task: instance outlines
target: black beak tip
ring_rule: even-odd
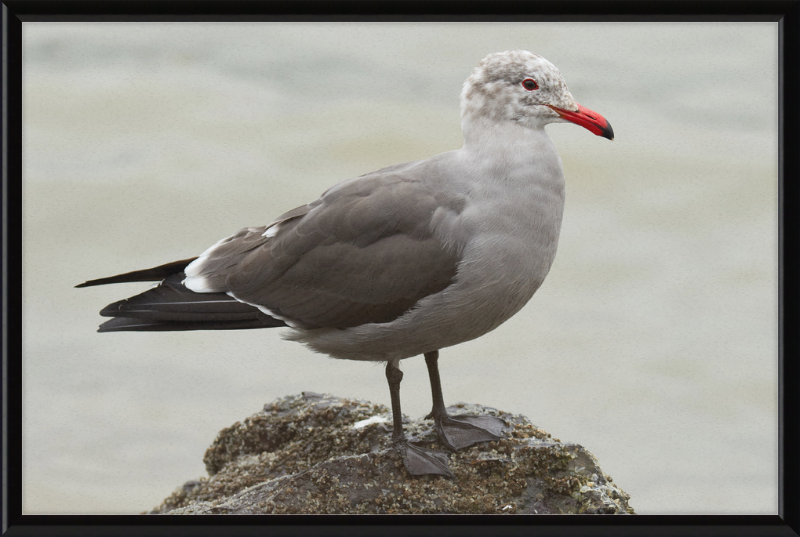
[[[614,140],[614,133],[610,123],[606,123],[605,127],[603,128],[602,129],[601,136],[608,139],[612,141]]]

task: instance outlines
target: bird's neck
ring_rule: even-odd
[[[523,126],[512,120],[499,121],[484,117],[475,117],[465,116],[462,120],[462,130],[464,138],[464,145],[461,151],[468,159],[499,171],[504,170],[515,176],[514,170],[532,170],[538,176],[543,176],[563,183],[562,166],[555,145],[542,126],[532,128]]]

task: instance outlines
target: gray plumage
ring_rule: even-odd
[[[461,95],[463,147],[425,160],[396,165],[337,184],[311,203],[286,212],[266,226],[246,228],[220,241],[196,258],[81,284],[85,286],[122,281],[163,280],[157,288],[106,307],[100,314],[116,318],[101,326],[101,331],[260,328],[289,325],[284,336],[339,359],[386,361],[395,419],[394,437],[410,472],[450,474],[444,458],[408,444],[403,437],[399,414],[400,359],[425,353],[434,392],[433,417],[443,444],[454,449],[496,437],[502,425],[484,417],[450,418],[444,410],[437,372],[438,350],[479,337],[499,326],[527,303],[545,279],[555,257],[564,206],[564,180],[560,157],[544,128],[547,123],[570,121],[612,140],[614,134],[606,119],[576,103],[557,69],[546,60],[525,50],[487,55],[466,81]]]

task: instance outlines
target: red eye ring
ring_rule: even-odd
[[[539,88],[538,83],[533,79],[531,78],[527,78],[522,81],[522,85],[526,90],[531,91],[535,90]]]

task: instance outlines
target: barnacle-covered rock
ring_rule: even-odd
[[[412,476],[405,470],[400,455],[391,448],[391,416],[386,406],[306,392],[301,395],[287,396],[266,405],[262,411],[221,431],[203,458],[210,476],[184,484],[149,514],[375,514],[379,513],[580,514],[633,514],[628,495],[603,473],[593,455],[582,446],[558,441],[523,417],[479,405],[459,404],[447,408],[451,414],[487,414],[502,418],[508,425],[501,440],[479,444],[448,456],[454,480],[435,475]],[[421,419],[403,424],[408,438],[422,447],[441,450],[430,420]]]

